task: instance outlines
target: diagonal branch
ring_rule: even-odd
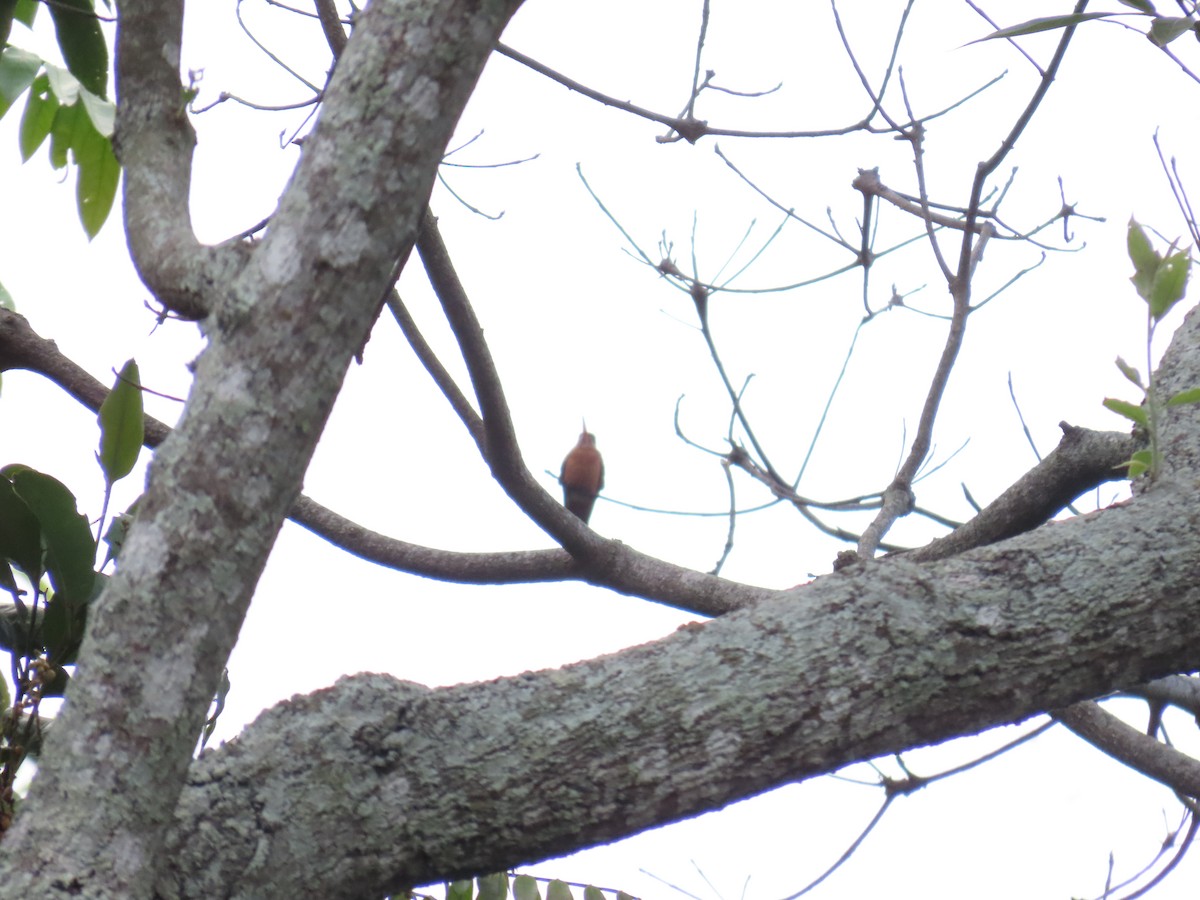
[[[1128,478],[1123,465],[1145,441],[1128,434],[1093,431],[1068,425],[1064,422],[1059,424],[1064,433],[1058,447],[972,519],[951,533],[907,554],[913,559],[927,561],[953,556],[973,548],[994,543],[1036,528],[1050,519],[1081,494],[1103,483]]]
[[[454,268],[433,214],[426,210],[416,247],[461,351],[480,408],[486,442],[484,458],[500,486],[531,519],[573,555],[593,567],[612,550],[603,539],[577,518],[568,513],[534,478],[523,461],[498,372],[471,304]]]
[[[435,690],[377,675],[357,676],[269,711],[233,744],[215,751],[195,765],[171,841],[173,866],[201,881],[181,896],[212,896],[233,878],[246,893],[269,883],[280,892],[333,897],[379,896],[423,881],[500,870],[519,860],[550,857],[714,809],[740,797],[893,752],[1006,723],[1192,665],[1200,583],[1194,576],[1200,548],[1192,493],[1163,492],[953,559],[918,565],[902,556],[851,568],[706,625],[686,627],[659,641],[560,669]],[[324,874],[302,869],[296,856],[322,846],[330,859],[363,861]],[[1128,536],[1149,536],[1172,556],[1171,565]],[[1129,653],[1128,634],[1136,634],[1148,653]],[[322,882],[293,885],[301,872]],[[264,809],[270,809],[270,829],[260,828]],[[344,794],[344,814],[329,814]],[[1093,564],[1090,547],[1107,548]]]
[[[394,570],[445,581],[470,584],[504,584],[578,580],[708,617],[718,616],[753,603],[773,593],[768,589],[727,581],[646,556],[622,544],[606,542],[606,565],[585,566],[561,549],[490,552],[463,552],[428,547],[380,535],[300,494],[288,515],[293,522],[357,557]],[[20,314],[0,308],[0,372],[18,369],[35,372],[49,379],[88,409],[97,411],[110,390],[62,353],[53,342],[39,337]],[[149,415],[144,417],[144,446],[156,449],[172,431],[170,427]]]
[[[1129,766],[1147,777],[1163,784],[1180,794],[1194,798],[1200,798],[1200,762],[1188,755],[1155,739],[1128,725],[1094,702],[1086,701],[1052,712],[1053,717],[1075,734],[1113,758]]]

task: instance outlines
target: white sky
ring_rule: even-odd
[[[690,272],[693,216],[701,277],[714,277],[752,222],[755,248],[781,219],[713,154],[714,143],[656,145],[660,127],[605,109],[497,56],[489,65],[454,144],[484,133],[453,160],[485,165],[539,155],[521,167],[443,171],[456,192],[500,221],[472,216],[439,186],[432,203],[501,369],[527,462],[534,471],[556,470],[585,416],[605,457],[609,498],[646,507],[714,513],[728,506],[721,467],[676,439],[671,415],[679,395],[689,437],[721,450],[729,411],[696,328],[692,303],[623,251],[622,239],[582,187],[575,164],[652,259],[665,230],[678,266]],[[1071,220],[1079,253],[1057,254],[974,317],[937,426],[935,462],[970,444],[918,488],[919,503],[954,518],[970,515],[959,484],[987,503],[1033,463],[1005,385],[1010,370],[1027,421],[1043,453],[1055,446],[1059,422],[1122,430],[1125,425],[1100,405],[1107,394],[1136,399],[1111,362],[1119,354],[1144,369],[1144,311],[1128,283],[1124,225],[1131,214],[1173,236],[1182,230],[1154,152],[1152,134],[1194,174],[1196,87],[1131,31],[1095,24],[1081,30],[1051,95],[1003,171],[1021,167],[1002,214],[1020,228],[1038,224],[1059,209],[1058,175],[1081,212],[1108,218],[1105,224]],[[230,739],[266,705],[368,669],[436,686],[559,665],[662,636],[689,616],[580,585],[462,588],[374,569],[286,525],[229,665],[233,687],[216,737]],[[1170,796],[1065,733],[1056,732],[998,761],[898,802],[855,857],[814,895],[825,897],[1091,897],[1102,891],[1110,849],[1120,876],[1147,864],[1178,813]],[[486,550],[546,546],[545,537],[509,505],[390,321],[382,321],[347,383],[305,483],[310,496],[373,529],[435,547]],[[7,214],[0,219],[0,278],[38,331],[104,381],[131,355],[152,389],[184,397],[188,362],[202,348],[192,325],[154,327],[115,217],[90,246],[75,223],[73,190],[39,158],[19,166],[15,111],[0,122],[0,177]],[[823,778],[529,872],[621,888],[644,897],[678,896],[639,868],[710,897],[771,899],[799,889],[840,855],[883,799],[870,789]],[[714,296],[709,317],[733,380],[755,374],[746,404],[777,466],[796,472],[862,311],[862,277],[856,272],[801,291]],[[715,3],[704,64],[736,90],[783,89],[753,101],[706,93],[697,114],[715,124],[758,129],[834,128],[861,119],[869,106],[841,51],[826,4]],[[976,162],[991,153],[1032,89],[1033,68],[1004,43],[962,46],[989,30],[964,3],[918,2],[901,58],[910,99],[918,113],[941,109],[1007,68],[1008,78],[963,109],[929,124],[928,175],[934,200],[963,204]],[[946,326],[940,320],[894,310],[866,328],[800,490],[825,499],[876,491],[888,483],[916,421]],[[686,103],[700,4],[612,2],[598,8],[530,0],[504,37],[507,43],[602,91],[672,115]],[[278,141],[301,125],[302,114],[254,112],[229,102],[199,117],[193,218],[203,240],[218,241],[268,216],[299,154]],[[822,225],[829,206],[844,235],[853,233],[862,198],[849,187],[858,167],[878,166],[885,184],[913,192],[909,147],[885,136],[811,141],[719,140],[722,150],[781,203]],[[64,480],[96,516],[102,484],[93,462],[94,417],[37,376],[6,373],[0,405],[0,464],[22,461]],[[184,66],[203,70],[201,106],[227,91],[266,105],[297,101],[305,92],[250,45],[226,4],[190,4]],[[740,519],[727,577],[782,588],[828,571],[839,544],[816,535],[797,515],[779,507]],[[592,519],[597,531],[669,560],[708,570],[722,552],[725,520],[644,513],[601,501]],[[735,285],[746,288],[791,284],[846,264],[846,254],[793,223]],[[924,244],[878,262],[869,293],[877,309],[895,286],[920,310],[946,312],[948,296]],[[243,11],[262,41],[317,82],[328,64],[316,26],[250,0]],[[850,37],[870,74],[878,77],[898,11],[860,0],[841,6]],[[451,370],[462,371],[417,264],[402,278],[402,291]],[[975,283],[980,298],[1039,258],[1028,246],[993,243]],[[1006,732],[905,756],[912,770],[929,775],[1009,739]],[[1200,864],[1189,860],[1153,896],[1193,897]],[[1005,24],[1070,8],[1009,1],[989,10]],[[915,225],[885,209],[877,250]],[[915,545],[940,532],[913,520],[888,537]],[[179,405],[150,398],[149,411],[171,422]],[[137,496],[140,473],[122,484],[118,509]],[[748,507],[764,495],[742,479],[737,499]],[[12,40],[35,50],[48,44],[18,28]],[[1044,62],[1054,38],[1024,42]]]

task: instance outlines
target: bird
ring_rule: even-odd
[[[602,458],[595,445],[595,436],[588,432],[585,421],[576,446],[567,455],[562,464],[560,479],[564,493],[564,506],[587,524],[597,496],[604,485],[604,472]]]

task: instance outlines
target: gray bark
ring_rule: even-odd
[[[645,646],[558,670],[433,691],[377,674],[357,676],[268,711],[237,740],[191,763],[194,740],[279,525],[296,500],[302,475],[344,374],[415,235],[442,149],[489,50],[517,3],[373,2],[343,54],[318,127],[264,241],[251,251],[200,249],[182,218],[191,148],[186,123],[176,115],[180,4],[130,0],[121,4],[121,150],[128,181],[130,243],[143,275],[165,303],[208,314],[209,340],[182,423],[156,455],[148,491],[116,577],[96,610],[65,711],[47,741],[42,768],[0,860],[0,897],[369,897],[436,879],[494,870],[623,836],[862,759],[938,742],[1196,667],[1200,604],[1200,410],[1172,408],[1163,420],[1164,473],[1128,503],[949,558],[923,562],[905,556],[853,566],[804,586],[745,604],[746,586],[726,586],[736,612]],[[1178,333],[1161,368],[1166,393],[1200,383],[1199,318],[1192,314]],[[606,541],[591,563],[629,567],[636,557]],[[655,571],[664,596],[673,596],[683,575],[665,564]],[[701,585],[719,606],[720,580]]]
[[[178,809],[170,875],[159,885],[165,896],[200,897],[236,884],[235,896],[355,897],[451,876],[499,869],[602,842],[711,809],[787,782],[834,770],[849,763],[977,732],[1197,665],[1194,636],[1200,623],[1200,514],[1188,484],[1163,480],[1134,501],[942,561],[918,563],[901,556],[845,570],[658,642],[572,667],[433,691],[379,675],[359,675],[265,713],[239,740],[196,763]],[[1199,363],[1194,337],[1200,318],[1193,316],[1171,352]],[[1183,413],[1170,423],[1176,439],[1200,440],[1195,413]],[[314,874],[312,856],[321,855],[328,868]]]
[[[235,269],[197,245],[185,220],[191,138],[180,108],[179,56],[183,4],[132,0],[121,4],[118,36],[119,146],[125,168],[128,228],[139,271],[165,304],[181,302],[164,284],[207,287],[187,298],[208,310],[209,345],[197,364],[195,384],[179,427],[160,449],[119,571],[95,609],[68,704],[48,743],[26,810],[7,839],[3,896],[149,897],[162,860],[162,845],[204,715],[279,527],[297,496],[303,474],[353,354],[363,343],[382,298],[413,241],[442,152],[484,62],[516,3],[378,2],[363,16],[327,93],[325,109],[264,241]]]

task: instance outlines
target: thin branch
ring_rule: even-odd
[[[846,126],[828,129],[766,132],[737,129],[715,128],[700,120],[665,115],[597,91],[560,73],[524,54],[502,43],[497,43],[496,52],[517,62],[577,93],[603,104],[667,126],[682,138],[693,144],[706,135],[765,138],[802,138],[838,136],[864,130],[872,130],[866,122],[862,121]]]
[[[814,889],[829,877],[848,860],[849,860],[880,821],[897,795],[889,795],[863,830],[837,860],[818,877],[800,890],[787,896],[782,900],[796,900]]]
[[[1200,719],[1200,680],[1193,676],[1173,675],[1125,690],[1123,694],[1158,703],[1167,703],[1187,711],[1194,717]]]
[[[242,17],[242,5],[245,0],[238,0],[235,4],[235,16],[242,31],[253,44],[278,67],[298,81],[315,94],[321,94],[320,89],[301,75],[286,63],[276,54],[269,49],[258,39]]]
[[[866,195],[878,196],[900,209],[919,218],[928,225],[937,225],[945,228],[962,231],[968,227],[962,218],[948,216],[933,212],[929,203],[914,202],[898,192],[893,190],[882,183],[877,167],[870,169],[859,169],[858,176],[852,181],[852,187]],[[974,229],[977,233],[983,226],[974,225]]]
[[[975,240],[984,186],[988,177],[1012,149],[1044,98],[1058,71],[1075,30],[1075,25],[1064,30],[1053,58],[1030,100],[994,154],[977,167],[963,228],[963,236],[957,269],[948,284],[954,303],[953,315],[946,341],[926,398],[910,453],[891,484],[884,492],[884,503],[879,513],[864,533],[858,547],[859,557],[865,559],[873,556],[879,542],[897,519],[909,513],[916,502],[911,487],[913,478],[929,451],[937,413],[965,334],[967,316],[970,311],[971,280],[987,240],[995,230],[989,224],[978,230],[979,238]],[[1075,11],[1079,13],[1087,6],[1087,0],[1078,0]],[[920,134],[913,137],[914,150],[919,150]],[[918,160],[918,177],[924,177]],[[931,235],[931,241],[936,253],[937,246]]]
[[[288,515],[291,520],[354,556],[396,570],[446,581],[477,584],[528,583],[577,579],[705,616],[718,616],[772,595],[773,591],[719,579],[646,557],[628,547],[608,544],[608,566],[588,569],[559,549],[481,553],[467,553],[420,546],[375,533],[301,495]],[[62,353],[53,342],[39,337],[20,314],[0,308],[0,372],[18,369],[36,372],[54,383],[87,409],[97,412],[110,390]],[[148,414],[144,418],[144,446],[157,448],[171,432],[171,428]]]
[[[700,76],[703,51],[710,17],[710,0],[703,0],[701,18],[701,23],[697,42],[692,85],[690,96],[682,117],[687,120],[693,119],[695,103],[701,88]]]
[[[416,248],[461,351],[479,406],[486,439],[485,460],[500,486],[532,520],[576,557],[595,559],[602,553],[606,542],[576,517],[571,515],[533,478],[522,457],[500,378],[478,320],[450,259],[433,214],[427,210],[422,222]]]
[[[414,353],[466,428],[481,454],[486,453],[486,440],[482,419],[426,341],[397,291],[393,290],[388,296],[387,305]]]
[[[1140,445],[1140,440],[1128,434],[1097,432],[1071,426],[1064,422],[1059,424],[1064,433],[1058,447],[972,519],[950,534],[909,553],[910,558],[920,561],[946,558],[1029,531],[1046,522],[1082,493],[1108,481],[1126,479],[1127,473],[1121,466]]]
[[[1200,798],[1200,761],[1160,742],[1129,726],[1094,702],[1086,701],[1055,711],[1051,715],[1075,734],[1118,761],[1188,797]]]
[[[318,18],[327,43],[335,59],[340,58],[348,40],[343,26],[337,12],[334,0],[314,0]]]
[[[1005,39],[1012,46],[1035,68],[1040,76],[1044,76],[1044,71],[1041,67],[1020,45],[1014,38],[1009,37]],[[975,3],[970,0],[963,0],[972,9],[992,27],[996,31],[1001,30],[1001,26],[997,24],[994,20]]]

